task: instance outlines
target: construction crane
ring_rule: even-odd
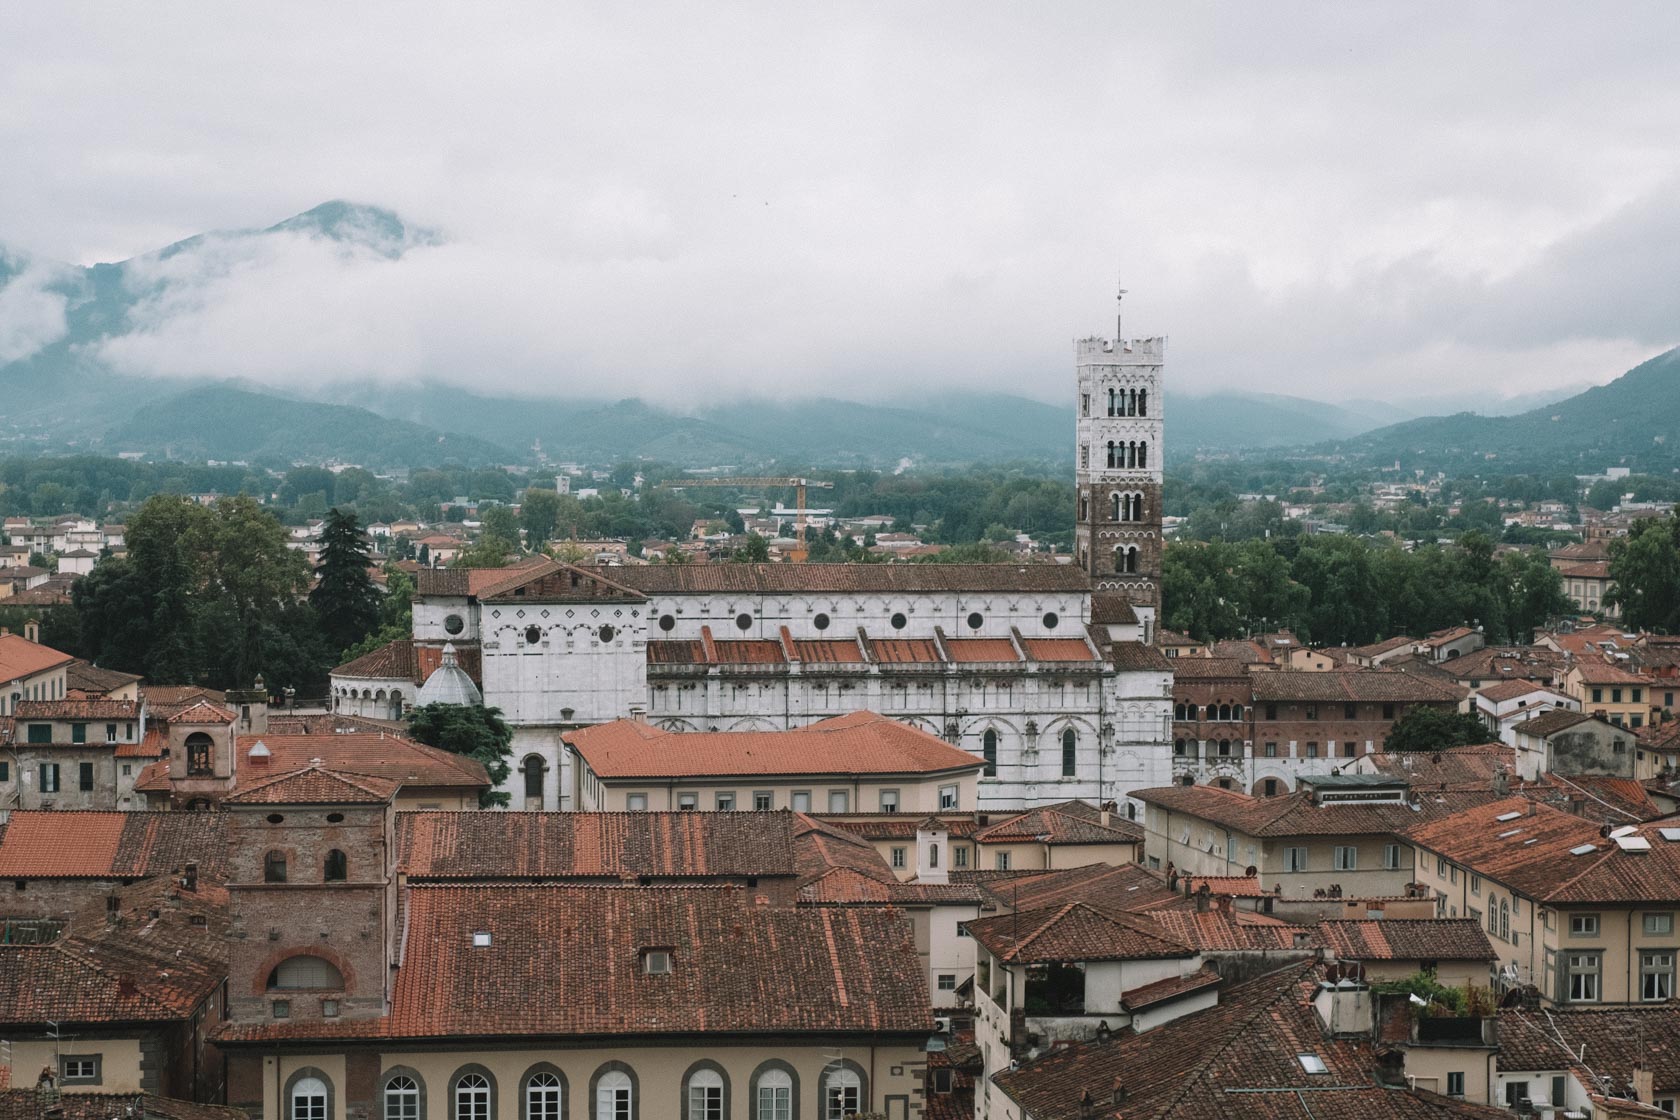
[[[796,493],[795,547],[787,551],[789,560],[795,563],[804,563],[808,556],[805,533],[807,521],[807,488],[833,489],[833,482],[796,477],[719,477],[701,479],[685,478],[665,481],[660,484],[663,488],[678,489],[700,487],[741,489],[748,488],[793,487]]]

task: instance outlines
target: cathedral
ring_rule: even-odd
[[[1078,517],[1073,564],[713,564],[596,568],[538,558],[504,569],[441,569],[420,572],[411,637],[333,671],[334,704],[341,711],[388,718],[445,690],[454,698],[476,686],[515,728],[514,769],[507,788],[515,808],[567,810],[571,783],[562,731],[631,716],[675,731],[788,729],[861,709],[877,711],[931,732],[983,759],[979,808],[1014,809],[1078,798],[1137,812],[1128,793],[1172,781],[1172,670],[1152,643],[1160,600],[1162,415],[1160,381],[1165,339],[1084,339],[1075,344]]]

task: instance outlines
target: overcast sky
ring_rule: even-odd
[[[801,4],[7,5],[0,13],[0,242],[47,260],[119,260],[201,231],[268,225],[333,197],[381,205],[444,237],[392,261],[296,238],[208,246],[169,265],[171,285],[101,357],[123,369],[163,375],[230,374],[293,387],[350,377],[451,380],[480,389],[695,400],[742,391],[863,396],[967,387],[1070,400],[1071,338],[1111,331],[1117,271],[1128,285],[1127,333],[1169,335],[1169,384],[1193,391],[1238,387],[1339,399],[1417,397],[1481,387],[1494,396],[1607,379],[1680,338],[1680,4],[983,4]],[[0,295],[0,345],[12,356],[52,336],[55,311],[38,267]]]

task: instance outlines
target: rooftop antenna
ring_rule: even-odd
[[[1123,345],[1125,337],[1123,329],[1123,318],[1121,306],[1124,297],[1129,291],[1122,287],[1118,287],[1117,300],[1116,334],[1115,339],[1117,345]],[[1121,282],[1117,280],[1117,284]]]

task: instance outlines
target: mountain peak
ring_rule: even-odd
[[[395,212],[382,207],[340,199],[325,202],[276,224],[261,232],[270,233],[298,232],[366,246],[394,256],[415,245],[436,244],[440,239],[436,231],[411,225]]]

